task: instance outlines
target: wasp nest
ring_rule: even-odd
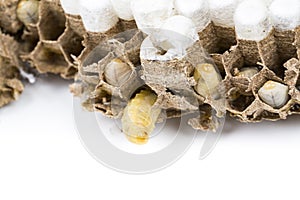
[[[200,0],[195,2],[191,0],[141,0],[137,1],[127,0],[117,0],[100,2],[93,0],[75,3],[67,0],[63,0],[62,4],[70,19],[82,21],[86,31],[83,36],[85,48],[78,60],[79,66],[79,72],[76,83],[72,85],[71,90],[77,95],[84,97],[83,105],[90,110],[97,110],[111,117],[122,118],[124,130],[128,136],[134,137],[131,141],[143,143],[153,126],[146,120],[159,121],[163,118],[176,117],[191,113],[199,113],[197,117],[192,119],[188,122],[193,128],[207,130],[215,130],[218,125],[218,117],[223,117],[226,110],[233,116],[244,122],[256,122],[264,119],[269,120],[285,119],[288,115],[300,113],[299,95],[300,83],[299,71],[300,41],[300,3],[296,0],[253,1],[225,0]],[[135,22],[139,30],[116,34],[135,27]],[[148,108],[138,109],[143,104]]]
[[[300,46],[300,2],[296,0],[252,0],[150,0],[87,0],[83,1],[79,0],[11,0],[1,2],[0,18],[1,38],[11,37],[18,48],[10,48],[9,57],[1,56],[13,66],[34,67],[41,73],[56,73],[67,79],[75,76],[75,82],[71,87],[73,94],[83,97],[83,104],[87,109],[99,111],[110,117],[122,118],[128,136],[135,137],[131,141],[143,143],[153,128],[151,121],[160,121],[166,118],[177,117],[197,112],[197,116],[188,122],[194,129],[215,130],[218,126],[218,117],[223,117],[226,110],[233,116],[244,122],[256,122],[264,119],[269,120],[285,119],[288,115],[300,113],[299,92],[300,87],[299,68]],[[145,103],[147,109],[137,108]],[[137,129],[144,133],[137,134]],[[135,116],[140,112],[140,117]],[[130,127],[134,125],[142,127]]]

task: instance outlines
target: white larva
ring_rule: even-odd
[[[106,82],[116,87],[120,87],[121,86],[128,81],[130,77],[132,74],[132,70],[130,66],[121,60],[117,58],[115,59],[114,59],[105,67],[104,71],[104,75]]]
[[[204,63],[197,66],[196,66],[194,74],[194,77],[197,83],[196,87],[195,85],[195,91],[196,89],[197,93],[204,97],[210,97],[208,96],[214,97],[218,96],[217,88],[221,82],[222,78],[221,76],[216,69],[214,65],[208,63]]]
[[[25,25],[33,24],[37,23],[39,15],[39,1],[37,0],[21,0],[18,4],[17,11],[17,15],[19,20]]]
[[[267,104],[275,108],[280,108],[286,104],[289,99],[288,90],[289,90],[288,86],[285,85],[281,83],[270,80],[265,83],[262,88],[259,89],[258,94],[261,99]]]
[[[245,67],[247,68],[243,68],[235,75],[238,77],[251,78],[259,72],[259,70],[255,67]]]

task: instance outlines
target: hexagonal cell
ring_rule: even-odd
[[[113,88],[111,88],[107,85],[104,82],[103,84],[99,84],[96,88],[92,93],[92,96],[89,97],[89,104],[93,105],[93,109],[99,111],[107,116],[111,117],[116,118],[120,117],[124,108],[126,107],[127,103],[128,102],[118,96],[114,95]]]
[[[30,57],[32,61],[34,66],[37,68],[40,73],[52,73],[57,74],[64,73],[68,64],[64,56],[61,51],[60,46],[55,43],[50,43],[40,42],[33,52],[32,53]]]
[[[81,67],[83,68],[87,66],[91,65],[95,63],[97,63],[108,55],[111,50],[111,48],[107,47],[107,48],[103,46],[96,46],[98,47],[94,48],[92,52],[90,53],[89,54],[83,62],[82,60],[82,64]]]
[[[237,43],[235,31],[233,28],[229,28],[218,26],[213,27],[215,28],[216,37],[218,38],[218,51],[213,53],[217,53],[222,54],[231,48],[231,47],[236,45]]]
[[[247,78],[251,79],[254,76],[259,73],[260,70],[262,70],[263,66],[259,65],[251,65],[253,66],[247,65],[240,65],[235,67],[230,70],[232,76],[236,77],[237,78]]]
[[[37,45],[39,41],[38,31],[36,26],[28,26],[26,29],[25,28],[21,37],[22,41],[22,48],[24,52],[25,53],[32,52]]]
[[[277,52],[279,55],[279,61],[281,65],[282,65],[292,58],[296,58],[297,56],[297,49],[294,43],[295,41],[296,34],[295,31],[275,31],[274,35],[276,39],[277,51]]]
[[[268,36],[259,42],[250,40],[238,40],[238,47],[243,55],[245,64],[250,66],[255,65],[259,62],[267,66],[272,70],[275,71],[280,67],[282,67],[283,66],[279,63],[279,59],[278,57],[276,41],[274,36],[274,32],[270,32]]]
[[[140,65],[140,49],[142,41],[145,39],[145,34],[140,31],[137,29],[130,29],[118,34],[114,37],[111,38],[115,40],[118,42],[119,48],[117,48],[118,55],[119,54],[126,54],[126,55],[131,62],[135,65]]]
[[[121,103],[128,101],[130,97],[141,84],[135,66],[130,61],[126,52],[123,52],[124,48],[124,44],[119,41],[125,38],[120,36],[114,40],[110,40],[99,45],[93,49],[79,67],[79,81],[82,81],[74,89],[82,87],[84,88],[88,88],[87,95],[83,90],[83,96],[86,96],[83,105],[87,109],[91,110],[95,109],[110,117],[118,117],[120,113],[127,103]],[[123,69],[120,71],[115,71],[118,69]],[[113,74],[119,72],[122,74]],[[87,83],[88,87],[84,87]],[[129,36],[128,40],[132,38]]]
[[[200,41],[206,51],[210,54],[214,53],[215,54],[222,54],[226,51],[230,49],[230,47],[236,45],[237,43],[235,32],[234,28],[229,28],[217,26],[212,23],[210,23],[205,29],[200,32],[199,33]]]
[[[59,44],[61,45],[64,52],[63,52],[65,56],[69,61],[71,63],[75,62],[74,61],[72,57],[72,55],[78,57],[81,53],[84,48],[82,44],[83,38],[84,37],[79,35],[71,29],[69,28],[68,27],[62,36],[61,36],[59,40]]]
[[[231,109],[233,109],[237,111],[242,112],[245,110],[254,102],[255,98],[253,95],[245,96],[247,95],[240,94],[239,92],[235,92],[237,93],[233,95],[236,95],[236,97],[229,101],[229,102]]]
[[[63,10],[59,5],[59,4],[53,2],[43,1],[40,6],[40,11],[39,9],[40,14],[38,26],[40,38],[42,40],[49,40],[54,41],[58,39],[62,34],[65,30],[66,17],[65,16]]]
[[[84,41],[83,43],[85,48],[84,49],[78,59],[80,62],[84,62],[92,51],[100,44],[105,42],[109,39],[112,39],[114,36],[119,37],[120,33],[124,35],[124,31],[126,35],[130,35],[126,31],[134,29],[136,32],[137,30],[135,21],[129,21],[119,20],[119,22],[111,29],[105,33],[98,33],[86,32],[84,35]],[[141,46],[139,45],[134,46],[138,48]],[[126,40],[122,42],[126,42],[128,40]],[[122,43],[121,41],[118,42]]]

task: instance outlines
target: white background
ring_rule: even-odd
[[[203,135],[200,135],[196,142],[183,158],[169,168],[153,174],[143,175],[131,175],[118,173],[103,166],[91,157],[82,145],[75,130],[72,113],[72,97],[68,90],[68,82],[52,77],[41,79],[33,86],[27,85],[24,93],[18,101],[0,110],[0,200],[7,200],[50,200],[85,199],[89,200],[100,199],[129,199],[133,200],[178,199],[228,199],[232,200],[263,199],[299,199],[300,173],[300,116],[294,116],[285,121],[273,123],[265,122],[258,124],[242,124],[236,121],[228,119],[226,123],[222,137],[213,152],[204,160],[198,160],[200,148],[203,141]]]

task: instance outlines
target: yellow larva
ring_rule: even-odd
[[[136,144],[144,144],[148,142],[149,136],[154,129],[155,128],[155,124],[161,112],[161,109],[152,107],[156,101],[157,97],[153,92],[147,90],[143,90],[135,96],[128,104],[125,109],[122,119],[122,128],[129,141],[130,141]]]
[[[39,1],[37,0],[22,0],[20,1],[19,1],[17,9],[17,15],[19,19],[22,23],[26,25],[33,24],[37,23],[38,19],[39,3]]]

